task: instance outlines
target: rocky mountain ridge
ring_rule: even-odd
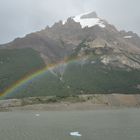
[[[83,42],[86,47],[79,50],[79,55],[88,50],[95,50],[95,54],[102,54],[101,61],[102,62],[106,65],[110,63],[116,63],[116,65],[120,63],[120,66],[125,65],[138,69],[140,68],[140,60],[139,56],[140,52],[140,37],[132,32],[118,31],[114,26],[107,23],[106,21],[99,18],[95,12],[91,12],[91,13],[80,14],[80,15],[73,17],[68,18],[67,20],[58,22],[53,25],[52,27],[48,27],[45,29],[41,31],[27,35],[25,38],[19,38],[10,43],[5,45],[8,49],[15,48],[32,48],[39,52],[41,57],[43,58],[46,64],[51,63],[62,60],[72,54],[77,47],[78,46]]]
[[[88,13],[90,12],[71,17],[66,20],[57,22],[51,27],[47,27],[43,30],[33,33],[27,35],[23,38],[18,38],[11,42],[1,46],[0,53],[3,49],[8,51],[15,50],[19,50],[26,49],[30,49],[31,53],[36,54],[34,56],[37,62],[41,64],[39,68],[44,66],[44,65],[48,66],[51,64],[58,64],[53,68],[48,70],[46,76],[32,82],[24,89],[18,93],[14,94],[14,97],[21,98],[21,97],[32,96],[57,95],[61,96],[77,94],[91,94],[122,93],[126,94],[135,93],[139,94],[140,90],[139,86],[140,84],[140,37],[136,34],[132,32],[118,31],[115,27],[99,17],[95,12]],[[2,78],[6,81],[10,76],[15,77],[13,73],[7,72],[6,74],[2,74]],[[21,77],[22,78],[25,74],[24,70],[27,66],[22,66],[23,73],[16,80]],[[3,63],[3,61],[1,65],[7,67],[5,69],[9,68],[9,63]],[[22,56],[21,63],[25,62],[24,58],[25,52]],[[64,64],[58,65],[60,61],[65,63]],[[45,64],[43,65],[40,59],[41,58]],[[35,63],[34,59],[32,59],[32,63]],[[2,87],[7,87],[4,83]],[[28,57],[31,58],[32,54]],[[30,67],[29,72],[32,70]],[[15,68],[16,64],[15,64],[13,69]],[[9,96],[6,98],[12,98]],[[28,68],[30,66],[28,63]]]

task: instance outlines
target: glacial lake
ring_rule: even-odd
[[[109,110],[82,111],[54,111],[28,111],[0,112],[0,140],[140,140],[140,109],[111,109]],[[72,132],[78,132],[81,136],[79,137],[69,135]]]

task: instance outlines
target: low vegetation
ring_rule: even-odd
[[[0,93],[2,92],[12,85],[17,81],[21,79],[27,75],[35,71],[44,67],[44,63],[37,52],[30,48],[25,48],[23,49],[0,49]]]
[[[114,68],[110,66],[106,66],[101,64],[97,61],[96,62],[97,58],[91,58],[97,63],[91,63],[91,59],[90,61],[85,63],[78,61],[72,62],[68,64],[63,75],[57,74],[55,72],[55,74],[50,71],[48,71],[43,75],[38,78],[35,79],[27,84],[27,83],[19,89],[8,95],[7,96],[6,98],[20,98],[29,97],[46,96],[67,97],[86,94],[109,94],[113,93],[134,94],[139,94],[140,90],[138,86],[140,82],[140,71],[136,70],[132,70],[128,71],[125,69],[120,69]],[[53,98],[54,99],[49,99],[55,102],[57,100]]]

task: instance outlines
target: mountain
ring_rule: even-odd
[[[79,94],[109,93],[123,93],[127,94],[132,93],[140,93],[140,37],[136,34],[132,32],[118,31],[113,25],[109,24],[106,20],[99,18],[95,12],[87,12],[67,19],[56,23],[51,27],[47,27],[43,30],[33,33],[27,35],[23,38],[18,38],[11,42],[7,44],[1,45],[0,53],[8,51],[4,56],[8,56],[3,59],[7,59],[9,55],[8,54],[14,50],[23,52],[24,57],[20,61],[21,56],[13,55],[14,59],[18,59],[20,63],[14,63],[13,73],[18,70],[16,68],[22,63],[23,63],[27,56],[31,57],[29,64],[34,64],[36,59],[39,65],[29,69],[24,66],[23,68],[24,72],[20,73],[20,76],[16,78],[8,84],[3,83],[0,79],[1,84],[0,85],[1,91],[7,88],[11,85],[16,81],[23,77],[27,74],[32,72],[35,69],[39,69],[46,65],[58,63],[62,61],[70,62],[58,65],[52,69],[48,70],[46,76],[36,79],[23,88],[16,93],[6,98],[19,98],[29,96],[37,96],[52,95],[65,96]],[[5,62],[1,61],[2,65],[5,69],[10,68],[13,62]],[[26,54],[21,50],[30,50],[29,53],[35,53],[37,58],[34,59],[32,54]],[[16,74],[11,74],[10,69],[6,72],[8,78],[15,77]],[[0,70],[1,77],[5,77],[5,73]]]

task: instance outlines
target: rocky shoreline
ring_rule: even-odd
[[[24,110],[40,110],[51,111],[68,110],[92,110],[97,109],[116,108],[121,108],[125,107],[129,108],[132,107],[139,108],[140,106],[140,95],[138,94],[133,95],[131,94],[128,95],[124,94],[96,94],[92,95],[81,95],[77,96],[61,97],[54,96],[38,97],[33,97],[20,99],[16,99],[0,100],[0,110],[1,112],[5,111]]]

